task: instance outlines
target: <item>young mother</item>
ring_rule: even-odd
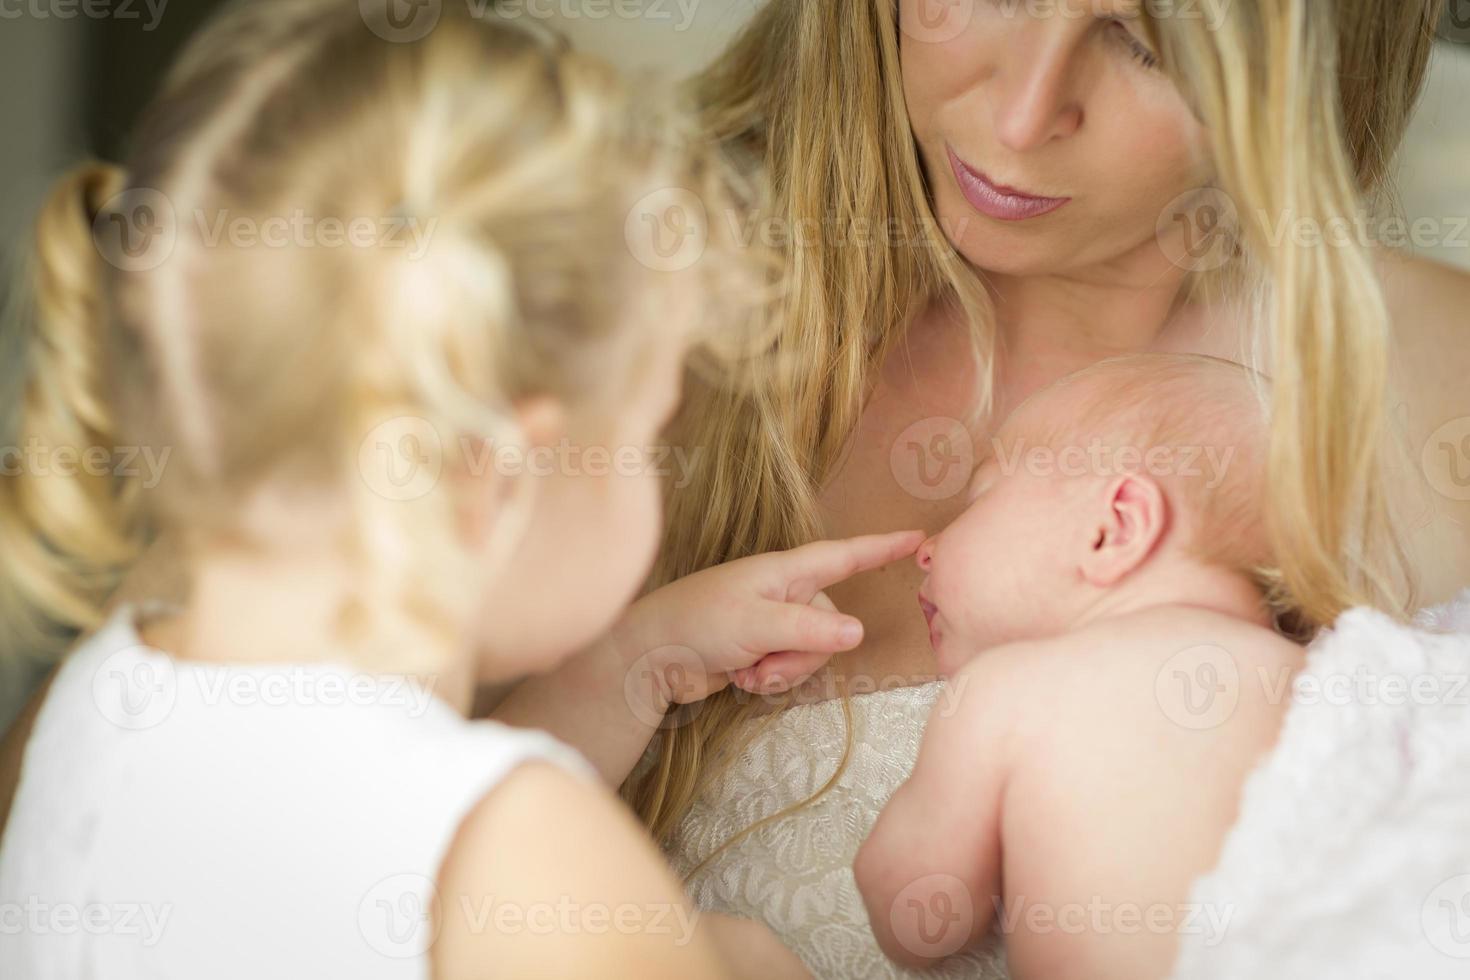
[[[1470,342],[1462,316],[1470,304],[1470,277],[1378,247],[1389,168],[1424,77],[1439,0],[1178,0],[908,0],[772,0],[697,86],[712,134],[773,185],[770,212],[732,218],[754,232],[786,236],[791,282],[780,317],[781,370],[745,393],[692,387],[679,438],[706,451],[694,485],[674,491],[662,570],[669,589],[633,608],[618,635],[561,674],[519,689],[499,713],[549,728],[586,750],[615,782],[628,777],[654,733],[647,711],[627,712],[621,666],[661,675],[664,700],[695,702],[670,716],[629,786],[630,799],[670,848],[702,905],[764,918],[823,976],[878,976],[890,969],[873,943],[847,866],[882,803],[907,773],[936,685],[911,565],[867,572],[822,594],[867,625],[864,642],[820,673],[803,702],[774,713],[749,696],[703,676],[691,682],[690,656],[731,644],[778,649],[738,587],[762,588],[762,559],[684,579],[703,567],[820,538],[915,527],[937,530],[960,511],[967,472],[995,420],[1040,386],[1108,355],[1141,350],[1201,351],[1252,363],[1275,378],[1268,527],[1282,562],[1273,572],[1278,603],[1308,629],[1361,602],[1401,611],[1470,583],[1470,509],[1452,476],[1469,414]],[[555,718],[548,708],[568,685],[584,693],[578,718]],[[993,954],[954,969],[1001,976]],[[717,616],[678,615],[725,596]]]

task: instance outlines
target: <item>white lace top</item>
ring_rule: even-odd
[[[725,850],[686,883],[699,908],[763,920],[823,980],[906,977],[958,977],[1005,980],[1003,953],[997,946],[948,961],[942,968],[920,974],[903,970],[889,961],[875,942],[851,867],[857,851],[888,799],[911,772],[930,710],[943,686],[939,683],[852,697],[853,747],[849,765],[835,786],[818,801],[760,829]],[[763,818],[806,799],[830,779],[840,759],[847,735],[841,702],[829,701],[787,709],[774,717],[753,722],[762,729],[727,772],[698,799],[671,843],[671,859],[684,876],[727,839]]]

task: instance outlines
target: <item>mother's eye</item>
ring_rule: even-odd
[[[1156,69],[1159,65],[1159,57],[1150,47],[1140,40],[1124,21],[1112,18],[1106,25],[1108,31],[1117,43],[1121,44],[1127,53],[1142,64],[1147,69]]]

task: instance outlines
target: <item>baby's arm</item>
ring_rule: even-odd
[[[957,674],[934,707],[913,774],[892,797],[858,855],[854,870],[874,934],[885,953],[897,963],[921,969],[978,942],[988,932],[1000,891],[1000,819],[1008,756],[1003,690],[1006,681],[981,658]]]

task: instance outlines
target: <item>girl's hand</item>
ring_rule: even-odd
[[[864,636],[861,622],[838,612],[822,590],[836,583],[914,553],[925,537],[920,531],[812,543],[804,547],[737,560],[690,575],[635,602],[606,637],[553,672],[524,680],[492,710],[491,717],[509,725],[542,729],[579,750],[614,787],[625,780],[656,733],[669,725],[671,705],[697,702],[732,683],[757,694],[781,693],[802,682],[822,667],[834,653],[855,648]]]
[[[864,637],[861,621],[838,611],[823,590],[852,576],[913,554],[926,536],[920,530],[812,543],[792,550],[757,555],[706,569],[665,586],[634,603],[617,628],[614,641],[630,671],[625,689],[631,706],[659,714],[671,705],[697,702],[732,683],[756,695],[784,692],[808,679],[836,653],[856,648]]]

